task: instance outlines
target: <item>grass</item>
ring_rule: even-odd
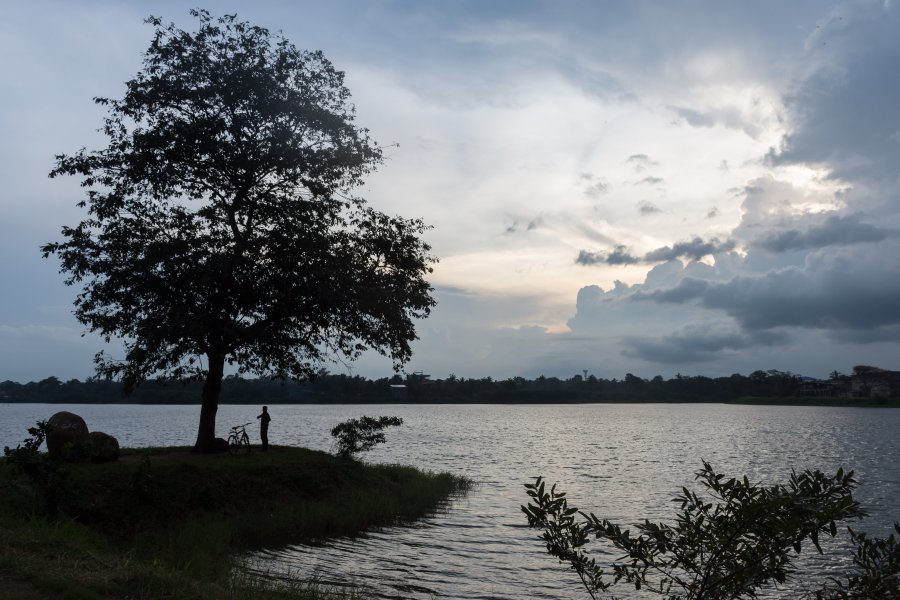
[[[24,476],[16,476],[7,462],[0,462],[0,597],[93,599],[97,598],[174,599],[239,598],[251,600],[271,599],[358,598],[358,593],[323,588],[316,583],[291,580],[257,580],[235,569],[235,557],[244,550],[360,533],[370,528],[408,522],[447,508],[449,499],[469,489],[470,481],[447,474],[433,474],[398,465],[371,465],[310,450],[275,446],[267,453],[203,456],[190,454],[187,447],[126,450],[116,463],[66,465],[56,519],[48,519],[46,496]]]

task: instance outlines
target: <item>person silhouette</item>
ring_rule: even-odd
[[[262,451],[267,451],[268,445],[268,429],[271,419],[266,406],[262,406],[262,413],[255,418],[260,419],[260,435],[262,443]]]

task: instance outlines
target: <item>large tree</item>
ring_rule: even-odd
[[[396,369],[410,358],[415,319],[426,317],[434,303],[426,276],[434,259],[421,237],[426,227],[420,220],[389,216],[370,207],[352,191],[382,161],[382,149],[354,121],[354,109],[342,75],[320,52],[301,51],[280,35],[229,16],[214,19],[207,11],[195,10],[198,28],[192,33],[150,17],[155,33],[137,76],[128,82],[123,99],[95,98],[109,111],[101,130],[109,140],[106,148],[57,156],[51,175],[81,176],[88,216],[76,226],[62,228],[63,241],[43,245],[43,256],[58,255],[68,285],[81,284],[74,311],[79,321],[106,339],[122,338],[126,355],[115,360],[101,351],[95,358],[98,374],[122,379],[127,391],[149,378],[204,379],[196,452],[212,451],[222,376],[227,364],[241,374],[307,379],[330,360],[350,361],[371,348],[393,359]]]

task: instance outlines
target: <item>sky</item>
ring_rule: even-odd
[[[360,124],[386,149],[387,161],[356,191],[382,212],[422,218],[433,227],[425,236],[439,260],[430,279],[437,305],[429,319],[418,323],[414,354],[406,369],[443,377],[572,376],[586,371],[599,377],[699,375],[716,376],[776,369],[819,378],[861,363],[900,370],[900,2],[881,1],[611,2],[573,0],[304,2],[257,0],[209,5],[212,14],[229,14],[282,33],[300,49],[320,50],[345,74]],[[125,82],[138,72],[153,29],[142,21],[151,14],[190,30],[195,2],[61,1],[4,2],[0,34],[0,380],[85,379],[104,343],[71,316],[76,289],[65,286],[56,259],[42,259],[38,248],[84,217],[77,178],[47,178],[56,154],[100,148],[103,110],[91,101],[94,96],[121,97]],[[377,378],[391,374],[389,361],[369,355],[349,366],[330,365],[332,371]]]

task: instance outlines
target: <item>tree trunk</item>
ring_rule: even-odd
[[[208,373],[202,392],[202,402],[198,433],[193,452],[198,453],[211,453],[215,451],[215,431],[216,417],[223,378],[225,354],[211,354],[207,355],[209,364]]]

